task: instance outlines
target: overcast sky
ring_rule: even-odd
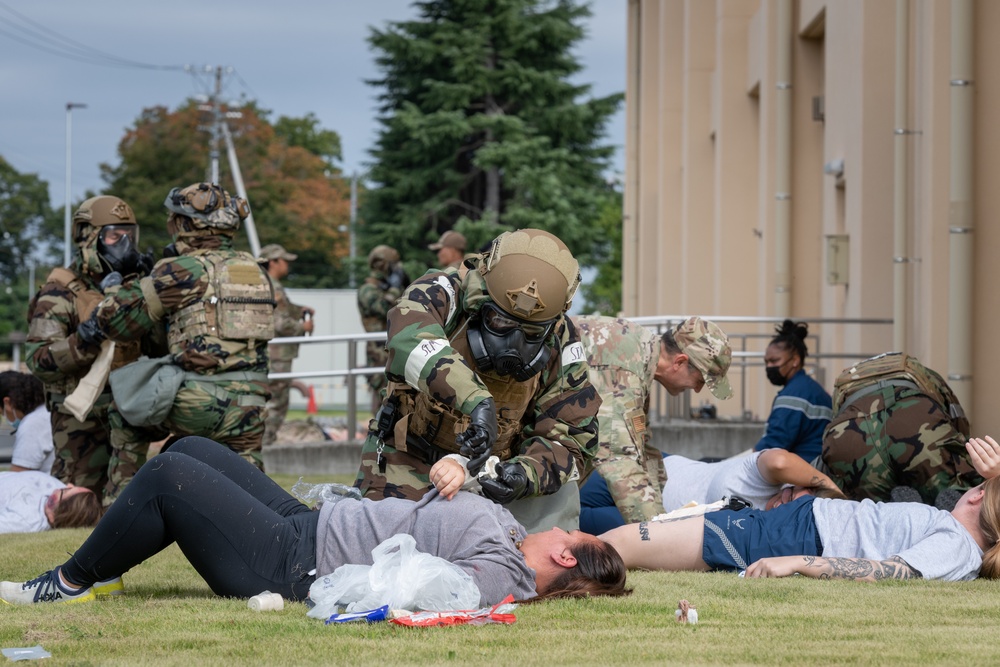
[[[417,16],[409,0],[159,0],[0,0],[0,154],[20,172],[37,174],[49,184],[53,206],[60,207],[65,199],[67,102],[87,104],[87,108],[72,111],[72,201],[78,201],[87,190],[100,191],[99,163],[117,164],[116,145],[144,108],[161,105],[174,109],[188,97],[207,92],[208,79],[179,70],[142,68],[135,63],[157,66],[233,67],[224,96],[234,100],[245,94],[277,116],[301,117],[312,111],[323,127],[338,132],[342,139],[344,172],[363,171],[376,136],[374,89],[363,82],[378,76],[366,38],[372,27]],[[626,0],[593,0],[586,38],[576,50],[584,69],[576,82],[592,84],[594,97],[625,91]],[[620,111],[609,122],[607,142],[618,147],[613,170],[623,172],[624,114]],[[82,45],[132,63],[121,68],[94,64]],[[76,58],[56,54],[75,50]]]

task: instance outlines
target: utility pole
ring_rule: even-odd
[[[239,165],[237,156],[230,131],[225,121],[221,121],[219,125],[223,133],[227,148],[227,154],[229,163],[233,176],[238,195],[249,202],[246,192]],[[244,221],[247,232],[252,254],[258,258],[260,251],[260,245],[256,230],[252,210]]]
[[[215,70],[215,86],[214,93],[211,99],[211,103],[213,118],[212,129],[212,141],[210,149],[210,182],[217,184],[219,183],[219,146],[221,118],[220,102],[222,87],[222,66],[217,66]]]
[[[64,266],[69,266],[72,258],[71,205],[71,157],[72,135],[72,109],[77,108],[86,108],[87,104],[68,102],[66,106],[66,165],[64,227]]]
[[[357,217],[357,188],[359,176],[356,170],[352,175],[350,187],[350,207],[349,230],[349,252],[350,262],[349,287],[352,289],[356,288],[356,262],[357,252],[356,235],[357,231],[356,227]]]

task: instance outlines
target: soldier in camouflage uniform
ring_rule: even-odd
[[[100,497],[106,491],[111,473],[128,476],[128,470],[112,470],[107,411],[112,400],[110,389],[106,385],[84,420],[77,420],[64,404],[97,358],[101,346],[81,339],[78,330],[102,298],[101,283],[109,274],[146,275],[152,266],[152,257],[138,254],[138,224],[131,207],[117,196],[98,196],[85,201],[73,215],[75,258],[69,268],[54,268],[28,308],[29,327],[26,362],[30,370],[45,386],[47,408],[50,412],[56,458],[51,473],[62,481],[90,489]],[[122,366],[140,356],[140,342],[116,347],[113,368]]]
[[[647,417],[653,381],[658,382],[673,396],[690,389],[698,393],[704,385],[719,399],[729,399],[733,394],[726,375],[731,362],[731,351],[726,334],[714,323],[694,316],[659,336],[645,327],[623,319],[587,316],[570,318],[578,328],[590,368],[589,379],[601,396],[602,402],[598,418],[600,426],[600,444],[592,466],[606,482],[610,495],[626,523],[643,521],[663,512],[662,490],[667,480],[660,451],[650,444]],[[585,484],[583,504],[587,505]]]
[[[454,267],[426,274],[412,284],[389,315],[387,375],[390,389],[365,443],[356,486],[370,499],[393,497],[419,499],[433,486],[427,477],[433,464],[448,453],[460,453],[468,459],[468,472],[475,476],[490,455],[499,457],[495,479],[480,479],[484,495],[501,504],[558,493],[568,483],[578,509],[576,481],[596,452],[599,396],[587,378],[587,362],[574,324],[564,316],[579,283],[579,266],[562,241],[545,231],[528,229],[503,233],[462,278]]]
[[[401,263],[399,254],[392,246],[380,245],[372,249],[368,256],[370,272],[358,290],[357,297],[359,312],[366,332],[382,332],[387,330],[387,314],[396,304],[409,282]],[[385,341],[368,341],[366,347],[366,360],[369,367],[385,367],[388,357]],[[368,382],[372,395],[372,410],[373,414],[378,410],[386,393],[387,380],[383,373],[368,376]]]
[[[167,224],[177,255],[159,260],[148,277],[126,283],[107,295],[93,315],[98,332],[113,340],[125,342],[138,339],[147,331],[166,325],[170,357],[186,374],[163,425],[176,436],[199,435],[220,442],[263,470],[261,446],[268,393],[267,372],[268,366],[267,341],[274,337],[274,296],[269,278],[251,254],[234,250],[232,238],[249,211],[246,201],[231,196],[216,184],[202,183],[171,190],[164,203],[169,212]],[[111,409],[112,444],[119,456],[139,466],[146,459],[146,449],[136,440],[135,430],[116,409]]]
[[[860,500],[889,501],[894,487],[909,487],[917,491],[925,504],[934,504],[940,491],[954,489],[962,492],[983,482],[971,463],[965,445],[969,438],[969,424],[954,393],[940,375],[912,360],[939,388],[949,406],[944,406],[911,382],[889,380],[879,387],[873,383],[869,391],[855,387],[850,396],[834,398],[835,407],[839,409],[823,434],[822,460],[827,472],[849,498]]]
[[[261,248],[258,259],[270,277],[274,290],[275,301],[277,305],[274,312],[275,324],[275,335],[279,337],[296,337],[312,332],[314,325],[311,319],[315,312],[312,308],[291,303],[288,299],[280,280],[288,276],[289,270],[289,263],[297,259],[297,255],[287,252],[280,244],[270,244]],[[272,380],[269,385],[271,396],[268,402],[262,446],[266,447],[274,443],[288,410],[291,380]],[[299,344],[289,344],[269,345],[270,373],[286,373],[292,371],[292,363],[298,354]]]

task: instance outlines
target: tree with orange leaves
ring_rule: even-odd
[[[349,219],[349,186],[340,176],[336,163],[341,159],[340,136],[334,131],[321,129],[313,113],[301,118],[280,117],[273,124],[269,119],[270,112],[251,104],[240,108],[241,117],[227,118],[261,245],[277,242],[301,257],[296,263],[296,273],[285,280],[287,286],[334,287],[347,286],[349,241],[346,230]],[[106,191],[131,203],[141,225],[141,248],[152,247],[159,257],[170,238],[166,231],[163,199],[172,187],[208,179],[211,143],[210,118],[193,99],[173,111],[161,106],[145,109],[118,145],[119,165],[100,165]],[[219,166],[220,183],[228,192],[237,192],[222,144]],[[249,248],[245,233],[237,235],[237,247]]]

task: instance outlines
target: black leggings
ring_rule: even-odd
[[[250,597],[268,589],[294,601],[305,597],[314,578],[318,512],[310,510],[256,468],[224,446],[203,437],[185,437],[143,465],[88,538],[61,569],[67,581],[84,587],[122,574],[176,541],[185,556],[218,596]]]

